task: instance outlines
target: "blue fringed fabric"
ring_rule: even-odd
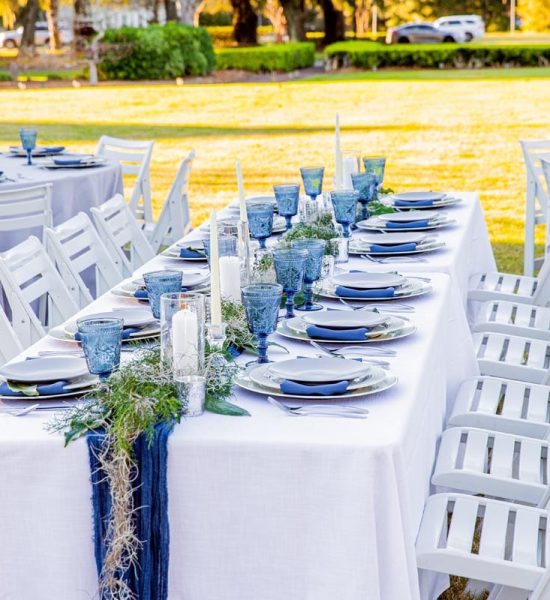
[[[134,445],[134,453],[139,476],[134,483],[134,506],[137,510],[135,526],[137,536],[142,543],[138,553],[137,565],[121,575],[130,587],[138,600],[168,600],[169,535],[167,473],[167,440],[174,427],[173,421],[156,425],[154,436],[150,443],[144,435],[140,436]],[[97,572],[101,574],[107,550],[107,535],[111,509],[111,498],[109,486],[97,458],[101,450],[104,439],[104,431],[89,432],[87,437],[91,474],[94,529],[94,547]]]

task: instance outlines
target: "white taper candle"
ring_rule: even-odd
[[[219,260],[218,237],[216,211],[212,211],[210,227],[210,255],[209,259],[211,279],[211,324],[218,325],[222,323],[221,310],[220,277],[219,270]]]
[[[247,215],[245,194],[243,181],[242,170],[240,160],[237,160],[236,163],[237,183],[238,187],[238,192],[240,212],[240,219],[243,223],[248,221]]]

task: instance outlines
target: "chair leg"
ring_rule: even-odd
[[[513,588],[502,586],[494,586],[492,590],[489,595],[487,600],[528,600],[530,592],[526,590],[521,590],[517,588]]]

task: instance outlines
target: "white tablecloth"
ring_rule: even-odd
[[[121,168],[117,162],[110,162],[102,167],[83,169],[71,169],[49,170],[34,166],[26,167],[26,159],[0,155],[0,171],[4,172],[7,177],[15,181],[7,181],[0,183],[0,191],[23,188],[33,184],[46,183],[52,183],[52,201],[53,223],[57,225],[65,221],[81,211],[89,213],[90,207],[99,205],[107,200],[117,193],[122,193],[123,189]],[[32,234],[40,236],[41,232],[37,230],[24,230],[3,234],[0,238],[0,251],[4,251],[25,240]],[[34,159],[38,165],[40,159]]]
[[[432,279],[433,293],[413,301],[417,311],[411,316],[419,329],[413,336],[390,344],[399,354],[389,361],[400,382],[395,388],[361,402],[372,411],[367,421],[326,418],[289,418],[252,393],[237,391],[236,402],[251,411],[251,419],[209,414],[182,422],[170,437],[168,470],[171,541],[169,600],[415,600],[420,598],[414,552],[414,542],[425,502],[438,438],[445,421],[448,403],[462,379],[478,372],[462,302],[462,289],[444,273],[426,273]],[[0,416],[0,597],[21,600],[92,598],[97,586],[93,556],[89,473],[86,444],[83,439],[64,450],[61,438],[44,431],[45,415],[36,413],[20,418]],[[124,300],[107,295],[86,309],[91,312],[122,304]],[[309,346],[273,336],[294,354],[311,354]],[[30,350],[59,346],[53,340],[43,340]],[[285,355],[272,349],[271,358],[282,359]],[[150,268],[166,262],[157,256]]]

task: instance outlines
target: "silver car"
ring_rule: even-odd
[[[17,29],[0,32],[0,48],[18,48],[20,45],[22,37],[23,29],[22,27],[18,27]],[[35,45],[40,46],[49,44],[49,32],[47,22],[43,21],[38,21],[35,26]],[[70,44],[73,40],[73,34],[71,29],[64,23],[60,23],[60,40],[62,44]]]
[[[444,28],[437,28],[433,25],[429,23],[412,23],[388,29],[386,39],[386,43],[390,44],[401,43],[460,43],[465,41],[464,34],[462,31],[449,30]]]

